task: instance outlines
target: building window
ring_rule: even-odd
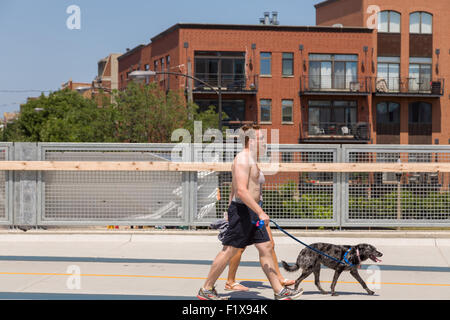
[[[408,126],[409,144],[429,144],[431,139],[432,131],[432,105],[429,103],[417,101],[409,104],[409,108],[408,112],[409,120]],[[421,136],[423,137],[416,137]]]
[[[356,123],[357,115],[357,101],[333,101],[311,100],[309,103],[309,135],[316,135],[348,134],[350,128]]]
[[[293,100],[282,100],[282,122],[285,123],[292,123],[293,121]]]
[[[378,64],[377,85],[380,85],[380,82],[385,82],[381,84],[384,84],[389,91],[399,91],[400,77],[400,57],[378,57]]]
[[[269,52],[261,52],[260,55],[260,75],[271,75],[271,60],[272,54]]]
[[[235,129],[241,126],[240,122],[235,124],[229,122],[238,122],[245,121],[245,100],[222,100],[222,111],[227,115],[223,119],[223,124],[227,126],[231,129],[231,128]],[[206,112],[210,106],[215,106],[215,112],[218,112],[218,100],[200,99],[196,99],[195,102],[199,107],[199,112]]]
[[[410,58],[409,71],[409,92],[431,91],[432,66],[432,58]]]
[[[382,102],[377,104],[377,119],[376,117],[377,124],[399,124],[400,122],[400,106],[398,103],[392,102]]]
[[[245,52],[209,51],[196,51],[195,53],[194,62],[195,76],[213,86],[218,86],[219,80],[222,87],[233,88],[244,88],[246,84],[245,69]],[[200,82],[195,82],[195,88],[204,85]],[[219,69],[220,71],[220,79],[219,76]]]
[[[379,32],[390,33],[400,33],[400,23],[401,17],[399,13],[394,11],[381,11],[378,15],[378,30]]]
[[[357,65],[358,57],[357,55],[325,54],[309,54],[309,86],[310,90],[344,89],[350,89],[353,83],[357,82]]]
[[[424,12],[415,12],[410,14],[410,33],[417,34],[432,34],[432,15],[428,13]]]
[[[282,56],[282,75],[285,76],[292,76],[293,74],[293,53],[283,53]]]
[[[409,123],[412,124],[431,124],[432,122],[432,105],[428,103],[422,102],[414,102],[409,105]]]
[[[271,122],[271,100],[269,99],[261,99],[260,102],[260,122]]]
[[[377,134],[382,135],[400,135],[400,104],[393,102],[379,102],[376,107],[376,128]]]

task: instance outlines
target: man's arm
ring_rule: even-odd
[[[231,188],[229,196],[228,206],[230,206],[233,198],[234,196],[235,191],[233,185],[234,184],[231,184]]]

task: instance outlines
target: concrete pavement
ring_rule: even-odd
[[[7,299],[193,299],[203,283],[213,259],[221,248],[215,232],[185,232],[181,231],[165,232],[124,232],[118,231],[90,232],[77,230],[69,232],[34,231],[25,233],[12,231],[0,233],[0,298]],[[368,261],[360,271],[361,277],[374,286],[375,296],[369,296],[349,273],[342,274],[336,289],[340,296],[320,295],[313,283],[312,275],[301,284],[304,290],[303,299],[368,299],[450,299],[450,237],[445,236],[449,232],[421,234],[411,237],[393,233],[389,236],[373,237],[368,232],[345,234],[333,231],[334,235],[317,232],[297,232],[305,243],[324,242],[339,244],[355,244],[361,242],[373,244],[384,254],[382,263],[373,269],[374,263]],[[217,283],[218,292],[230,295],[232,299],[273,299],[273,293],[259,265],[257,251],[253,246],[245,251],[238,273],[238,280],[251,289],[246,293],[238,292],[228,293],[223,290],[227,269]],[[291,239],[276,233],[275,239],[278,258],[293,263],[302,247]],[[333,270],[322,269],[321,276],[322,286],[328,291],[332,278]],[[300,274],[281,271],[287,278],[295,278]]]

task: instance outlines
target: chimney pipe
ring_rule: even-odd
[[[278,13],[277,11],[273,11],[272,14],[272,23],[273,25],[277,25],[279,24],[278,19]]]
[[[264,12],[264,24],[269,25],[270,23],[270,12]]]

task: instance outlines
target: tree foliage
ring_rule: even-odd
[[[22,105],[20,114],[17,120],[7,125],[3,132],[3,141],[44,142],[112,142],[150,143],[169,143],[174,129],[184,128],[193,133],[194,121],[203,121],[203,128],[218,128],[218,116],[212,107],[208,110],[200,112],[199,107],[192,103],[187,105],[182,94],[174,91],[165,92],[155,83],[146,85],[130,83],[124,91],[113,91],[111,95],[112,99],[107,96],[97,96],[90,99],[84,97],[77,92],[66,89],[51,93],[47,96],[43,95]],[[97,106],[99,99],[103,101],[101,107]]]

